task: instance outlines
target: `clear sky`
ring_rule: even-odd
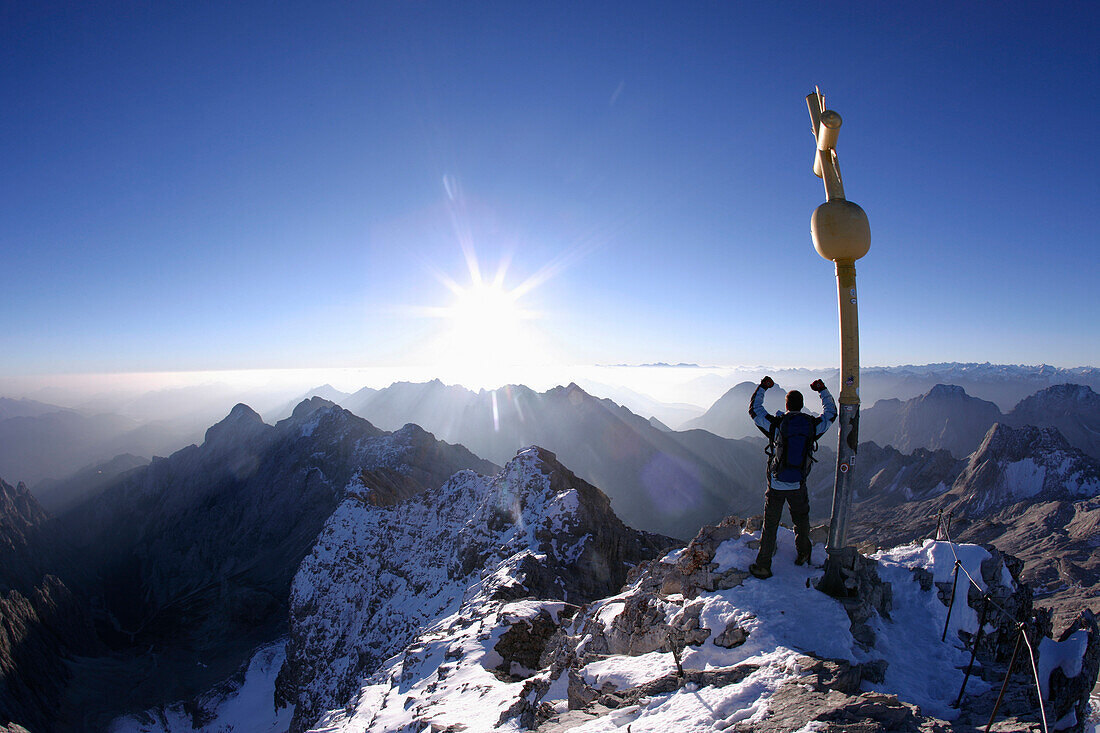
[[[848,196],[869,212],[872,250],[859,264],[862,363],[872,365],[958,361],[1083,365],[1100,363],[1098,86],[1097,3],[455,3],[382,3],[7,3],[0,12],[0,350],[0,374],[429,365],[459,358],[478,368],[515,359],[574,364],[670,361],[706,364],[829,365],[838,361],[834,271],[811,247],[808,218],[824,192],[810,170],[814,146],[803,97],[818,83],[845,121],[837,148]],[[490,285],[476,289],[470,265],[473,258]]]

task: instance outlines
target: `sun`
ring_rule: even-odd
[[[518,294],[514,291],[508,291],[498,283],[489,284],[477,281],[467,288],[458,288],[453,302],[446,310],[446,318],[450,320],[456,335],[476,341],[483,337],[501,337],[531,316],[519,304]]]

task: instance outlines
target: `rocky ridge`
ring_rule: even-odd
[[[394,703],[389,699],[393,660],[381,671],[379,665],[405,649],[403,667],[412,665],[442,626],[473,644],[499,619],[520,617],[554,630],[564,609],[617,590],[630,567],[671,544],[669,539],[629,529],[614,516],[606,496],[562,466],[551,452],[531,447],[520,452],[500,473],[490,478],[468,471],[458,473],[440,488],[398,503],[378,502],[370,485],[354,480],[296,576],[291,596],[291,632],[287,660],[278,678],[278,703],[296,706],[292,730],[300,731],[325,711],[344,703],[367,677],[379,691],[381,708]],[[504,677],[538,660],[536,652],[516,652],[490,666]]]

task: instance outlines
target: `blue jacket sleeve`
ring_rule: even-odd
[[[828,390],[824,389],[819,393],[823,408],[823,412],[815,434],[819,437],[828,431],[828,430],[837,417],[837,410],[835,402]]]
[[[771,423],[769,419],[771,417],[764,407],[764,398],[765,390],[758,385],[750,400],[749,415],[757,426],[766,432],[771,429]],[[834,418],[835,416],[835,407],[834,409]]]

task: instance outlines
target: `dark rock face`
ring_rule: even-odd
[[[629,568],[670,546],[670,539],[630,529],[613,514],[608,497],[561,465],[551,452],[535,447],[522,451],[498,475],[488,478],[469,471],[459,472],[439,488],[402,500],[387,486],[381,499],[366,474],[358,475],[295,577],[291,600],[290,642],[276,692],[279,704],[295,704],[293,731],[303,730],[325,711],[346,703],[362,679],[411,642],[436,620],[448,615],[458,629],[492,613],[488,610],[521,599],[560,599],[576,605],[614,592],[624,583]],[[501,675],[519,675],[536,667],[547,640],[561,622],[546,611],[515,620],[495,645],[501,659],[493,668]],[[509,715],[523,717],[534,713],[521,706]],[[479,598],[478,610],[462,611]],[[409,667],[422,663],[410,657]]]
[[[0,726],[10,723],[21,724],[35,730],[49,730],[53,727],[55,711],[70,675],[62,659],[73,654],[90,652],[96,648],[86,603],[74,596],[64,582],[49,572],[63,568],[53,547],[41,536],[48,516],[23,484],[14,487],[0,480]]]
[[[956,458],[963,458],[975,450],[991,426],[1003,417],[996,404],[969,396],[962,387],[939,384],[922,396],[902,402],[896,399],[881,400],[861,413],[860,435],[863,439],[894,447],[903,452],[910,452],[918,448],[949,450]]]
[[[1073,384],[1062,384],[1047,388],[1019,402],[1005,418],[1005,422],[1016,427],[1027,425],[1056,428],[1070,444],[1095,459],[1100,460],[1100,395],[1088,386]]]
[[[208,429],[203,446],[191,446],[127,475],[100,495],[63,515],[58,531],[74,543],[73,560],[90,577],[81,588],[100,597],[99,631],[118,653],[125,656],[154,648],[153,672],[133,683],[129,704],[140,710],[194,695],[233,673],[256,646],[272,641],[286,630],[286,602],[292,577],[330,513],[341,502],[344,487],[359,473],[386,475],[406,495],[439,485],[456,470],[467,468],[490,471],[496,468],[460,446],[445,445],[414,425],[390,434],[318,397],[300,404],[291,417],[271,427],[246,405],[237,405],[224,420]],[[109,705],[118,701],[100,700],[93,704]]]

